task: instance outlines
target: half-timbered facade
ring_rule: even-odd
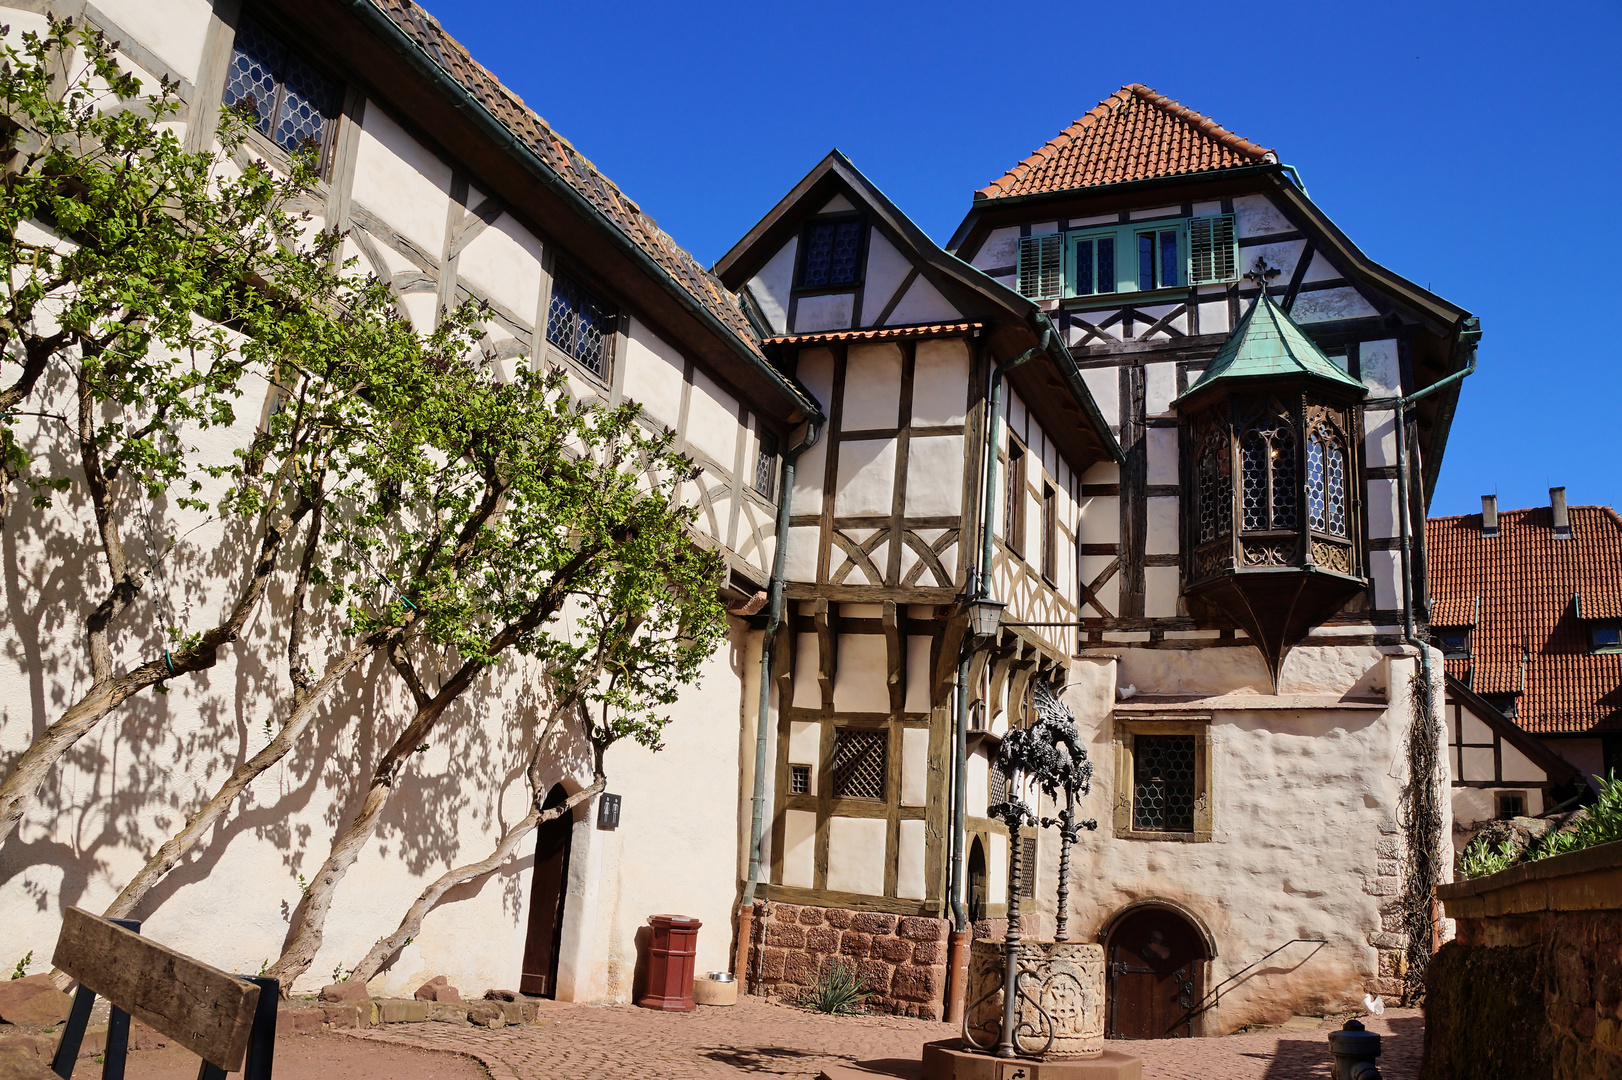
[[[1440,712],[1416,717],[1411,690],[1419,652],[1404,639],[1404,607],[1423,622],[1423,507],[1435,481],[1458,391],[1456,378],[1402,411],[1399,401],[1468,368],[1479,332],[1468,313],[1368,260],[1308,197],[1300,177],[1273,153],[1144,86],[1125,86],[977,195],[950,251],[1040,304],[1063,338],[1124,452],[1124,462],[1102,461],[1081,476],[1078,654],[1067,693],[1100,765],[1092,806],[1101,826],[1072,856],[1072,917],[1107,946],[1110,1034],[1147,1036],[1221,1031],[1401,989],[1408,868],[1430,842],[1408,833],[1406,749],[1415,726],[1443,746]],[[1440,655],[1430,665],[1440,698]],[[1155,960],[1150,940],[1170,951]]]
[[[190,148],[208,147],[222,105],[250,108],[258,123],[237,159],[286,170],[291,152],[317,152],[321,179],[301,206],[310,226],[344,233],[342,257],[391,286],[401,311],[424,331],[460,300],[481,300],[491,312],[481,347],[505,362],[563,368],[578,401],[639,403],[651,430],[671,429],[702,470],[684,496],[701,509],[693,541],[719,549],[729,568],[721,593],[742,612],[767,588],[775,546],[780,447],[818,415],[818,405],[772,364],[736,299],[629,198],[409,0],[346,3],[323,0],[14,0],[0,14],[13,37],[45,27],[47,15],[84,21],[118,42],[122,61],[150,87],[167,78],[184,103],[177,127]],[[740,614],[702,681],[674,705],[664,753],[623,745],[610,749],[605,769],[623,805],[617,829],[595,828],[595,799],[543,840],[539,867],[529,851],[459,902],[442,907],[375,981],[374,993],[410,993],[425,975],[444,974],[470,992],[501,985],[573,999],[625,1000],[631,995],[638,929],[652,911],[681,910],[709,923],[699,967],[724,969],[740,865],[737,780],[678,801],[661,796],[739,756],[739,725],[751,722],[746,658],[762,635]],[[0,904],[19,949],[46,956],[64,905],[101,910],[171,831],[175,812],[206,796],[275,714],[284,668],[271,636],[248,635],[203,681],[173,688],[161,706],[133,702],[64,769],[0,853]],[[334,965],[352,964],[443,868],[483,858],[529,800],[522,774],[505,766],[523,729],[498,717],[522,717],[537,670],[514,662],[481,689],[484,700],[419,755],[404,782],[445,796],[412,800],[390,839],[363,855],[343,886],[305,989],[329,980]],[[328,772],[305,764],[262,779],[250,793],[270,831],[229,815],[188,876],[150,898],[141,913],[151,934],[222,967],[253,972],[279,954],[304,874],[319,864],[345,806],[348,765]],[[74,631],[56,653],[18,645],[16,619],[0,632],[15,658],[0,677],[8,703],[30,703],[0,726],[0,760],[14,760],[83,673]],[[79,580],[40,550],[7,588],[10,603],[79,609]],[[369,704],[331,722],[353,740],[357,771],[376,753],[371,732],[392,730],[400,689],[382,669]],[[555,802],[593,782],[589,747],[565,738],[543,780]],[[156,753],[135,791],[120,790],[115,762],[148,758],[137,734],[156,722],[178,745]],[[185,512],[161,503],[152,512],[199,550],[219,540],[217,524],[194,532]],[[6,522],[19,538],[82,525],[42,518]],[[275,404],[268,400],[240,410],[249,426]],[[51,453],[51,431],[31,433],[33,451]],[[236,718],[223,736],[209,716]]]
[[[791,613],[774,645],[778,711],[765,898],[937,918],[947,911],[953,691],[966,619],[960,603],[988,573],[991,591],[1008,602],[1007,621],[1033,625],[1009,630],[974,670],[976,743],[968,763],[971,843],[980,856],[979,915],[995,914],[1004,902],[1004,875],[983,868],[1006,865],[1006,831],[987,819],[987,752],[1034,674],[1063,676],[1074,650],[1082,473],[1120,453],[1071,361],[1034,303],[943,253],[837,151],[823,161],[717,264],[716,272],[752,312],[780,365],[815,397],[829,421],[821,439],[800,459],[790,503],[785,590]],[[1007,366],[991,513],[991,543],[984,540],[990,378],[999,365]]]

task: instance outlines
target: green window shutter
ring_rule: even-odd
[[[1190,283],[1195,285],[1236,282],[1238,261],[1234,214],[1190,218],[1189,223],[1190,261]]]
[[[1062,289],[1062,236],[1056,232],[1039,236],[1025,237],[1020,239],[1018,273],[1018,291],[1030,299],[1049,299],[1059,297]]]

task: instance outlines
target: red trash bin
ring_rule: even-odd
[[[665,914],[652,916],[648,920],[653,932],[650,943],[646,994],[637,1003],[640,1007],[664,1011],[693,1011],[696,1007],[693,998],[697,932],[702,925],[700,920],[686,916]]]

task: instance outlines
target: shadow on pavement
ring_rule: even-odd
[[[792,1071],[798,1073],[804,1070],[787,1069],[780,1066],[795,1060],[809,1058],[824,1058],[830,1056],[822,1053],[767,1046],[745,1047],[723,1047],[698,1048],[699,1056],[744,1072],[768,1073],[777,1074]],[[850,1060],[842,1056],[840,1060]]]
[[[1280,1040],[1271,1055],[1267,1070],[1262,1076],[1262,1080],[1330,1080],[1332,1060],[1326,1040],[1320,1038],[1315,1040]],[[1269,1054],[1248,1054],[1244,1055],[1267,1059]]]

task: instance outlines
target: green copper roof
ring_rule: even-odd
[[[1364,391],[1364,386],[1334,365],[1264,290],[1246,313],[1201,377],[1179,400],[1187,398],[1221,380],[1290,375],[1307,375],[1344,388]]]

